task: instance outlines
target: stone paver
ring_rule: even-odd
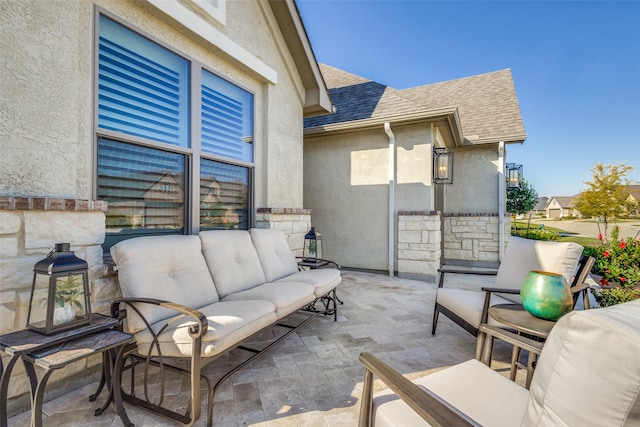
[[[430,334],[436,284],[366,273],[343,271],[343,282],[338,289],[344,305],[339,307],[338,321],[334,322],[333,317],[317,318],[232,377],[216,391],[214,409],[214,426],[234,426],[245,425],[265,427],[312,426],[355,427],[357,422],[364,370],[357,357],[363,351],[371,352],[410,378],[418,377],[433,369],[474,358],[476,339],[442,315],[435,337]],[[123,425],[112,406],[99,418],[92,413],[99,403],[87,401],[97,384],[91,384],[44,404],[44,426],[97,426],[114,427]],[[179,409],[187,406],[188,384],[180,378],[168,376],[166,402]],[[125,405],[129,417],[136,426],[172,426],[172,422],[143,410]],[[492,277],[447,274],[447,284],[466,287],[490,285]],[[494,368],[507,372],[511,348],[497,341],[494,353]],[[217,377],[226,365],[243,357],[243,352],[236,350],[222,357],[207,367],[208,373]],[[29,411],[10,418],[9,426],[28,426]],[[203,413],[206,413],[206,396],[203,395]],[[203,415],[196,425],[205,426]],[[378,380],[375,389],[385,388]],[[104,394],[97,401],[104,402]]]

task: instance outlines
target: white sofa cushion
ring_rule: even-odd
[[[504,257],[500,265],[493,287],[507,289],[520,289],[529,271],[536,270],[552,272],[563,275],[569,285],[571,283],[584,248],[577,243],[567,242],[539,241],[510,236],[508,242]],[[521,302],[519,295],[502,294],[503,297],[517,303]]]
[[[253,245],[249,232],[245,230],[216,230],[199,232],[202,245],[202,251],[220,298],[232,293],[243,291],[265,283],[266,281],[258,255]]]
[[[552,330],[540,356],[530,388],[530,398],[523,422],[525,426],[554,426],[563,425],[586,426],[607,426],[640,425],[640,299],[606,308],[572,312],[564,316]]]
[[[257,229],[255,228],[250,230],[250,234],[262,266],[265,276],[267,282],[272,282],[297,272],[298,266],[295,257],[288,244],[285,235],[281,230],[271,229]]]
[[[485,292],[472,291],[463,289],[449,288],[444,287],[438,289],[437,302],[442,306],[452,311],[475,328],[479,328],[485,297]],[[490,300],[490,306],[498,304],[513,304],[513,302],[493,293]],[[489,315],[488,322],[490,325],[505,326],[493,320]]]
[[[528,396],[527,390],[476,360],[473,359],[465,362],[439,371],[413,381],[417,385],[426,388],[481,425],[492,426],[511,426],[518,425],[527,406]],[[388,389],[374,394],[373,404],[374,408],[373,418],[375,427],[420,427],[429,425],[394,394]]]
[[[201,251],[201,244],[198,236],[171,235],[167,236],[140,237],[119,242],[111,248],[111,255],[118,268],[118,277],[123,297],[151,298],[165,300],[194,308],[198,308],[218,301],[219,297]],[[138,307],[145,318],[152,324],[175,315],[174,311],[147,304],[140,304]],[[141,319],[131,311],[127,319],[128,330],[133,333],[145,327]]]
[[[331,268],[324,268],[322,269],[313,269],[297,272],[277,280],[275,283],[284,282],[299,282],[306,283],[314,287],[314,292],[316,297],[320,297],[325,295],[341,283],[341,275],[339,270]]]
[[[272,303],[276,308],[276,312],[279,319],[299,309],[303,306],[315,300],[314,289],[311,285],[303,283],[287,282],[272,282],[255,287],[244,291],[230,294],[221,300],[226,301],[264,300]]]
[[[208,327],[206,334],[202,337],[201,358],[213,357],[233,347],[247,338],[274,323],[277,319],[274,305],[266,301],[220,301],[198,309],[207,317]],[[195,323],[190,317],[178,316],[170,321],[169,326],[160,333],[158,340],[162,356],[169,357],[191,357],[193,341],[188,332],[189,327]],[[146,329],[135,334],[139,354],[147,355],[152,344],[152,334]],[[151,326],[156,333],[166,325],[168,321],[161,321]],[[154,345],[151,355],[157,355],[157,351]]]

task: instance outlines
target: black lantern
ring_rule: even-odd
[[[48,335],[90,323],[90,297],[88,281],[88,266],[87,262],[79,258],[71,251],[69,243],[57,243],[54,250],[50,252],[46,258],[36,263],[34,267],[34,275],[27,322],[28,329]]]
[[[309,262],[316,263],[322,259],[322,253],[321,234],[315,230],[315,227],[311,227],[310,231],[305,235],[305,239],[303,251],[303,257],[305,262]]]
[[[434,184],[453,184],[453,151],[442,148],[433,147],[433,180]]]
[[[511,163],[507,163],[506,167],[507,175],[507,188],[520,188],[520,183],[522,179],[522,169],[523,169],[522,165]]]

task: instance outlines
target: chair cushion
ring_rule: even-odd
[[[222,301],[265,300],[271,302],[276,308],[276,312],[279,319],[299,309],[309,303],[315,300],[314,289],[311,285],[303,283],[287,282],[273,282],[257,286],[248,290],[227,295]]]
[[[413,381],[418,385],[431,391],[460,411],[481,425],[492,426],[513,426],[519,424],[526,408],[529,393],[526,389],[506,378],[475,359],[468,361],[439,371]],[[428,426],[429,424],[420,417],[395,395],[390,389],[374,394],[373,404],[374,408],[373,418],[375,427],[399,427]]]
[[[551,426],[564,425],[587,426],[605,426],[640,425],[640,299],[610,307],[581,311],[574,311],[561,318],[551,332],[545,344],[530,386],[530,398],[523,422],[527,426]]]
[[[331,268],[325,268],[321,269],[312,269],[303,271],[299,271],[295,273],[277,280],[276,283],[281,282],[300,282],[309,284],[313,286],[316,297],[320,297],[328,293],[341,283],[341,275],[339,270]]]
[[[468,323],[474,327],[479,328],[486,293],[478,291],[443,287],[437,289],[437,303],[455,313]],[[498,304],[513,304],[513,302],[495,294],[491,294],[490,306]],[[506,327],[495,321],[489,315],[488,322],[491,325]]]
[[[203,358],[215,356],[233,347],[247,338],[276,321],[277,319],[274,305],[266,301],[220,301],[198,309],[207,317],[208,327],[206,334],[202,337],[201,354]],[[162,356],[171,357],[190,357],[192,353],[192,345],[193,341],[188,332],[188,328],[195,323],[190,317],[179,316],[170,320],[169,324],[163,332],[159,334],[158,341]],[[139,353],[146,356],[151,348],[153,337],[148,330],[138,332],[135,336]],[[156,333],[166,326],[167,321],[162,321],[151,326]],[[157,355],[157,351],[154,345],[151,355]]]
[[[510,236],[508,242],[504,257],[501,263],[493,287],[507,289],[520,289],[529,271],[536,270],[546,271],[561,274],[565,277],[567,284],[571,283],[584,248],[577,243],[565,242],[539,241]],[[519,295],[502,294],[501,296],[516,303],[522,303]]]
[[[244,230],[215,230],[201,232],[200,237],[202,244],[202,251],[220,298],[232,293],[246,290],[266,282],[262,267],[248,231]]]
[[[210,304],[219,300],[217,292],[201,251],[200,239],[196,236],[173,235],[165,236],[141,237],[122,241],[111,248],[111,255],[118,268],[118,277],[123,297],[138,297],[159,299],[197,308]],[[175,315],[174,311],[147,304],[140,304],[139,308],[143,316],[152,324]],[[130,332],[135,332],[145,327],[141,319],[132,312],[127,319],[127,327]]]
[[[281,230],[271,229],[257,229],[255,228],[250,230],[250,234],[262,266],[265,276],[267,282],[272,282],[294,273],[298,271],[298,266],[295,257],[288,244],[285,235]]]

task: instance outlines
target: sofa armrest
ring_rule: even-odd
[[[386,385],[415,412],[432,426],[477,426],[478,424],[427,389],[419,387],[370,353],[366,352],[360,354],[359,360],[366,368],[359,422],[359,427],[369,427],[372,423],[373,385],[373,375],[377,376]]]
[[[437,270],[440,274],[440,278],[438,287],[443,287],[444,283],[444,279],[445,273],[460,274],[485,275],[496,276],[498,271],[497,268],[483,267],[468,267],[449,265],[443,265]]]
[[[120,309],[121,303],[133,309],[136,313],[145,323],[147,329],[151,330],[151,326],[134,304],[150,304],[165,308],[170,309],[185,316],[189,316],[195,321],[195,325],[189,326],[189,335],[195,339],[204,336],[208,328],[208,321],[205,315],[199,311],[180,304],[162,300],[149,298],[121,298],[112,302],[111,307],[111,315],[122,320],[127,317],[126,309]]]

